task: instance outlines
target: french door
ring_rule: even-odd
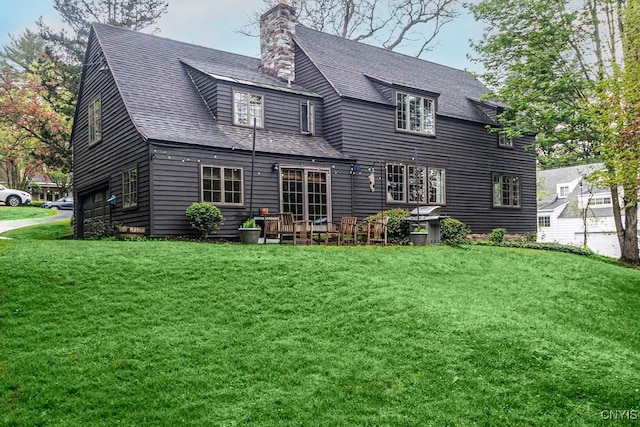
[[[292,212],[295,220],[310,220],[314,221],[321,220],[330,220],[330,198],[329,179],[330,173],[328,170],[288,168],[281,168],[281,194],[282,212]]]

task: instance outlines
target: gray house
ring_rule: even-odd
[[[76,201],[76,236],[86,236],[88,222],[97,221],[144,227],[149,237],[192,234],[184,210],[194,201],[208,201],[220,207],[226,219],[217,236],[236,237],[238,224],[261,209],[292,212],[299,219],[338,221],[344,215],[363,217],[391,208],[412,208],[418,205],[440,205],[444,214],[461,219],[479,234],[501,226],[514,233],[536,231],[535,152],[523,149],[531,140],[501,138],[486,127],[496,127],[500,106],[480,100],[487,88],[466,72],[315,31],[295,23],[294,9],[281,3],[262,16],[261,60],[95,23],[89,38],[72,136]]]

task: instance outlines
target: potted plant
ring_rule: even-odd
[[[248,218],[242,225],[239,229],[240,239],[242,243],[246,244],[253,243],[253,244],[258,243],[259,238],[261,233],[261,226],[257,225],[254,218]]]
[[[414,246],[422,246],[426,245],[428,237],[428,230],[426,226],[417,225],[410,233],[410,237],[411,241]]]

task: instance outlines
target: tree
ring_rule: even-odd
[[[9,35],[10,41],[9,45],[5,46],[0,54],[0,66],[9,67],[14,73],[28,71],[32,64],[41,59],[45,51],[45,41],[36,33],[28,29],[17,36]]]
[[[541,165],[545,167],[599,160],[605,161],[606,170],[594,177],[610,186],[614,202],[618,200],[618,187],[623,188],[622,205],[614,203],[614,214],[623,260],[634,263],[639,263],[637,237],[638,175],[640,171],[638,162],[639,76],[636,72],[638,59],[637,6],[625,0],[514,0],[507,2],[500,0],[483,0],[471,9],[476,18],[487,23],[483,38],[473,46],[487,72],[480,76],[493,91],[491,97],[508,105],[500,116],[503,132],[510,136],[519,136],[524,133],[536,135],[535,145]]]
[[[457,7],[462,3],[457,0],[293,0],[289,2],[296,10],[299,22],[313,29],[337,35],[344,38],[371,43],[389,50],[398,50],[409,42],[418,43],[418,48],[413,52],[417,58],[430,50],[430,46],[443,26],[458,16]],[[266,10],[276,5],[280,0],[263,0]],[[261,15],[257,14],[249,25],[255,28]],[[249,30],[242,33],[252,35]]]

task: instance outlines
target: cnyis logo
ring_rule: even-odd
[[[605,410],[601,412],[602,419],[607,420],[638,420],[638,410],[632,409],[634,410]]]

